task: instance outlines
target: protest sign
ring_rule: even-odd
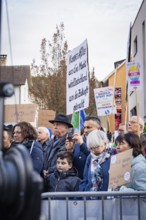
[[[116,112],[116,108],[114,100],[114,88],[112,87],[105,87],[101,88],[98,88],[94,89],[94,93],[96,106],[98,116],[104,116],[112,114],[115,114]]]
[[[135,90],[135,88],[140,89],[141,87],[141,79],[140,68],[140,64],[137,62],[128,62],[126,66],[127,73],[128,83],[128,91],[130,92]]]
[[[4,122],[7,123],[15,123],[20,121],[35,122],[37,117],[37,105],[35,104],[18,104],[14,105],[6,105],[5,108],[5,115]]]
[[[85,40],[81,45],[77,47],[67,54],[67,68],[66,87],[66,114],[69,115],[75,112],[77,112],[88,107],[89,105],[89,90],[88,61],[88,55],[87,40]]]
[[[110,169],[109,174],[109,189],[115,189],[117,187],[127,183],[130,181],[131,162],[132,158],[132,153],[133,149],[130,149],[125,151],[112,156],[111,157]]]

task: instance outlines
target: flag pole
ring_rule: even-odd
[[[131,61],[131,22],[130,24],[129,33],[127,47],[127,55],[126,64]],[[125,121],[124,119],[125,124],[126,124],[128,116],[128,82],[126,83],[126,87],[125,102],[126,102],[125,109]],[[127,75],[127,69],[126,71],[126,77]]]
[[[140,135],[139,122],[139,103],[138,96],[137,87],[135,87],[135,91],[136,103],[136,108],[137,116],[138,130],[138,135]]]
[[[81,128],[80,121],[80,110],[79,113],[79,131],[81,134],[80,126]]]

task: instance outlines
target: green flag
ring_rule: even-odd
[[[80,119],[79,112],[74,112],[72,115],[71,123],[73,126],[75,130],[79,130],[80,124]]]

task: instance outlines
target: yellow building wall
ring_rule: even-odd
[[[125,63],[121,64],[109,78],[108,81],[108,86],[114,86],[115,88],[117,87],[121,87],[121,97],[122,101],[121,108],[122,115],[121,115],[122,117],[121,122],[126,122],[127,120],[127,111],[126,94],[126,63],[124,62]],[[113,115],[109,115],[109,130],[113,133],[115,130],[115,115],[111,114]]]

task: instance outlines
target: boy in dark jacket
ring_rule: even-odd
[[[47,179],[47,182],[48,192],[63,192],[74,191],[78,191],[79,189],[80,180],[78,176],[77,177],[77,172],[73,167],[73,154],[70,152],[62,151],[57,154],[57,168],[54,173],[50,174]]]

